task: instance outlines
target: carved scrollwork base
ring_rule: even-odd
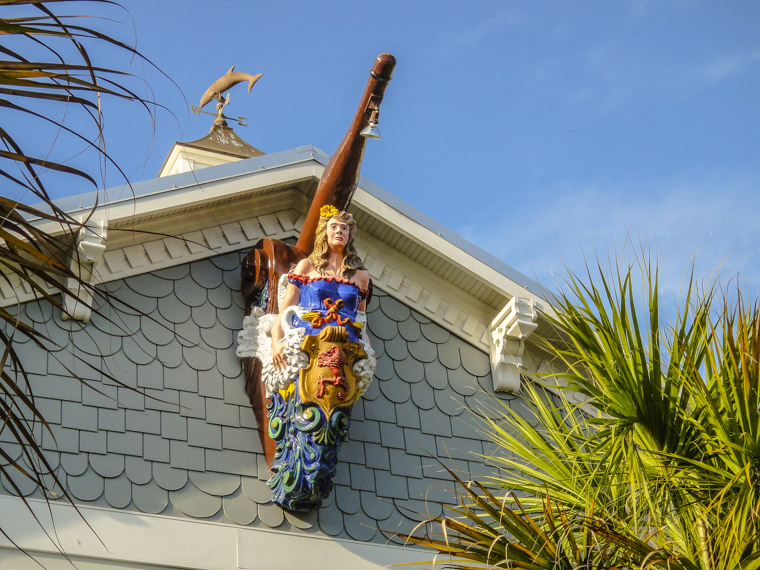
[[[319,506],[332,490],[332,480],[336,469],[339,449],[349,430],[351,405],[360,397],[362,378],[355,369],[358,362],[369,360],[362,343],[349,341],[345,328],[329,326],[322,329],[319,335],[305,335],[300,350],[309,357],[309,364],[298,371],[298,379],[286,389],[273,393],[268,408],[268,434],[277,443],[269,482],[273,492],[273,501],[284,508],[294,511],[310,511]]]
[[[294,383],[292,394],[287,398],[281,393],[274,394],[268,407],[268,434],[276,442],[276,451],[268,482],[273,494],[273,501],[285,509],[298,512],[309,512],[318,507],[329,495],[333,486],[332,482],[337,466],[339,448],[348,433],[351,407],[334,408],[329,418],[323,409],[316,405],[304,404],[301,399],[298,383]]]

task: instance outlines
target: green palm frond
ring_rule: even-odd
[[[111,319],[112,307],[140,314],[140,310],[120,302],[106,291],[93,288],[72,266],[71,259],[77,255],[74,245],[77,234],[90,223],[89,219],[74,219],[52,201],[47,187],[52,173],[53,181],[80,180],[99,189],[104,185],[104,166],[109,165],[123,174],[106,150],[104,139],[104,102],[110,99],[131,102],[144,110],[152,121],[157,104],[138,95],[130,84],[135,78],[122,68],[95,63],[106,54],[112,60],[118,53],[154,65],[130,45],[104,32],[108,10],[124,10],[118,3],[105,0],[86,0],[80,3],[69,0],[0,0],[0,108],[6,121],[14,114],[17,122],[0,124],[0,176],[8,193],[0,197],[0,279],[9,291],[23,289],[35,299],[31,303],[46,302],[65,314],[62,293],[73,296],[119,330],[119,323]],[[24,362],[15,351],[20,342],[31,342],[41,351],[53,354],[62,348],[40,330],[31,327],[20,316],[22,309],[20,305],[0,308],[0,434],[2,441],[16,443],[0,449],[0,474],[26,503],[24,489],[31,485],[47,491],[42,496],[69,498],[40,444],[42,430],[55,441],[52,430],[38,407]],[[93,152],[75,165],[70,162],[71,149],[59,141],[63,135],[83,149]],[[67,287],[67,281],[75,282],[94,298],[89,302]],[[37,142],[42,132],[52,132],[52,149]],[[69,364],[61,363],[71,376],[86,382]],[[126,386],[103,369],[97,373],[121,386]],[[92,369],[95,365],[82,359],[78,364]],[[69,12],[83,9],[91,13],[83,16]],[[0,528],[0,533],[11,539],[7,529]],[[36,133],[30,143],[29,132]]]
[[[662,321],[657,267],[643,255],[637,264],[606,271],[600,264],[582,278],[571,273],[566,292],[556,296],[553,340],[544,344],[560,371],[542,381],[554,386],[551,392],[527,379],[522,393],[532,417],[494,399],[496,410],[481,411],[483,430],[500,451],[486,459],[500,471],[483,485],[458,480],[463,498],[461,506],[434,521],[440,528],[457,530],[442,537],[415,537],[414,542],[454,557],[462,554],[492,568],[677,568],[723,570],[758,568],[760,557],[760,308],[757,302],[745,306],[740,290],[731,301],[716,294],[717,286],[698,287],[691,276],[680,308],[670,326]],[[572,404],[564,394],[570,389],[585,397],[584,405]],[[517,544],[532,556],[506,552],[502,546]],[[488,551],[483,537],[492,537]],[[478,528],[477,536],[465,527]]]
[[[424,536],[416,532],[395,535],[410,543],[437,551],[436,567],[466,570],[487,568],[491,569],[568,570],[578,569],[625,570],[643,567],[678,570],[697,570],[698,566],[686,559],[664,549],[652,547],[648,542],[628,533],[625,529],[615,528],[595,515],[592,504],[588,506],[586,515],[567,509],[547,495],[542,498],[540,512],[533,515],[513,492],[499,497],[478,482],[466,482],[450,471],[460,490],[460,505],[432,520],[441,530]]]

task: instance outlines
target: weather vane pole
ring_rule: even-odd
[[[192,112],[197,115],[201,113],[211,115],[216,117],[211,129],[212,130],[217,127],[228,127],[226,120],[232,120],[237,122],[241,126],[247,126],[247,118],[243,117],[239,117],[235,118],[224,115],[223,111],[230,101],[230,96],[228,92],[225,98],[223,94],[234,86],[241,82],[248,81],[248,93],[250,93],[254,84],[261,78],[262,74],[253,75],[246,73],[234,71],[235,66],[232,66],[227,73],[218,79],[205,91],[200,100],[199,106],[195,106],[191,105]],[[217,100],[216,113],[212,113],[202,110],[204,106],[213,100]]]

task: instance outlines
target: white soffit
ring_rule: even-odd
[[[111,201],[93,210],[80,206],[66,211],[73,217],[92,214],[92,218],[107,218],[110,228],[126,226],[139,230],[141,223],[151,219],[175,216],[203,209],[208,220],[213,209],[233,201],[277,191],[319,178],[324,167],[308,159],[303,161],[266,168],[262,165],[258,170],[239,173],[228,173],[229,167],[237,167],[245,161],[218,166],[148,181],[150,185],[139,183],[134,185],[135,196],[127,189],[123,189],[118,193],[127,195]],[[51,222],[40,222],[37,227],[55,234],[59,226]],[[246,213],[242,210],[237,216],[244,218]],[[114,189],[108,189],[108,193],[115,193]],[[224,169],[225,173],[217,172]],[[154,184],[158,181],[164,184]]]
[[[208,218],[209,210],[222,207],[227,203],[278,192],[287,187],[294,187],[306,194],[311,194],[329,159],[328,155],[310,145],[294,149],[171,176],[138,182],[130,188],[112,188],[105,191],[106,202],[93,213],[93,218],[107,218],[110,228],[127,226],[139,228],[140,223],[150,219],[178,216],[190,211],[203,210]],[[422,214],[398,198],[362,177],[353,200],[353,205],[387,230],[406,237],[466,273],[489,285],[509,297],[520,296],[540,302],[542,297],[539,287],[530,279]],[[58,205],[73,216],[90,214],[91,210],[80,204],[94,203],[94,193],[57,200]],[[245,218],[245,207],[239,204],[238,219]],[[41,223],[40,228],[54,232],[55,226]]]

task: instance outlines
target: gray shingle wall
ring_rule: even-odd
[[[79,502],[123,509],[345,537],[363,541],[386,541],[382,531],[410,530],[423,513],[440,514],[442,504],[454,502],[454,485],[433,456],[442,457],[447,464],[480,476],[489,472],[477,455],[489,451],[466,408],[487,405],[492,384],[488,356],[378,289],[369,306],[369,330],[379,362],[375,382],[353,409],[350,437],[341,450],[334,492],[320,511],[304,516],[291,515],[272,505],[266,481],[268,474],[234,346],[243,315],[239,270],[242,253],[233,253],[111,283],[105,286],[128,307],[111,315],[113,322],[95,315],[88,326],[63,321],[47,303],[26,305],[25,317],[67,349],[44,356],[29,341],[18,347],[30,373],[37,404],[49,422],[54,438],[38,426],[38,433],[49,460],[70,494]],[[0,436],[0,445],[13,457],[21,457],[21,450]],[[39,496],[40,490],[19,477],[21,493]],[[137,390],[133,392],[104,377],[103,370]],[[84,386],[71,378],[70,369],[89,380]],[[1,482],[5,493],[14,493],[9,480]]]

